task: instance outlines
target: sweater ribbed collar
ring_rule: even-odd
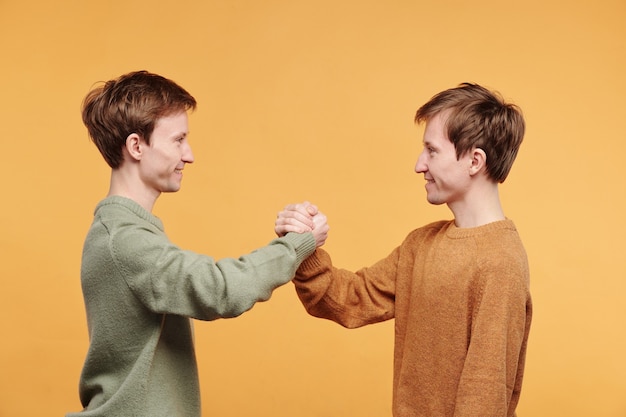
[[[100,201],[96,207],[95,212],[101,207],[109,205],[118,205],[122,206],[130,211],[142,219],[156,226],[159,230],[164,231],[164,229],[162,221],[133,200],[120,196],[114,195],[112,196],[107,196],[104,200]]]
[[[506,219],[493,222],[476,227],[466,228],[460,228],[455,225],[454,220],[450,221],[446,233],[447,236],[451,238],[464,238],[471,237],[483,234],[487,234],[499,230],[508,229],[512,231],[516,231],[516,228],[512,220],[506,218]]]

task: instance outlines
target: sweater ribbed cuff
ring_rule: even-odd
[[[288,242],[293,245],[296,253],[296,260],[298,266],[306,259],[315,251],[316,247],[316,241],[311,232],[307,233],[289,233],[282,238]]]
[[[315,270],[319,269],[322,264],[322,260],[320,257],[325,252],[321,249],[318,249],[312,254],[308,257],[300,264],[299,271],[305,273],[308,271]]]

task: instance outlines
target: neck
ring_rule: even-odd
[[[112,196],[114,195],[128,198],[136,202],[149,212],[151,213],[159,194],[150,193],[141,183],[138,183],[138,176],[134,175],[130,175],[121,169],[114,169],[111,174],[109,191],[107,196]]]
[[[468,193],[463,200],[447,204],[454,215],[456,226],[462,228],[476,227],[497,221],[504,220],[505,216],[500,201],[497,183],[487,183],[485,186],[474,190],[472,193]]]

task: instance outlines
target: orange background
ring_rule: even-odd
[[[468,80],[496,89],[523,108],[529,128],[519,158],[501,192],[506,214],[516,222],[530,256],[535,313],[519,416],[626,417],[626,219],[624,159],[626,155],[626,2],[622,1],[451,1],[367,0],[161,1],[0,0],[0,124],[4,167],[0,221],[0,330],[0,417],[60,415],[80,409],[77,384],[88,342],[79,278],[81,246],[95,206],[107,191],[109,171],[80,123],[80,102],[94,83],[143,68],[176,80],[199,100],[199,108],[189,119],[196,162],[186,170],[182,192],[162,196],[155,209],[174,243],[218,258],[245,253],[272,240],[274,216],[285,204],[310,199],[329,216],[331,231],[327,246],[338,265],[354,269],[374,262],[392,250],[411,229],[450,215],[447,209],[426,204],[422,177],[412,173],[423,131],[412,123],[414,111],[437,92]],[[390,416],[393,321],[352,331],[306,315],[289,284],[277,290],[271,299],[237,319],[195,323],[204,416]]]

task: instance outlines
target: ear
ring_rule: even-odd
[[[480,148],[475,148],[470,151],[470,168],[469,172],[471,176],[475,175],[486,169],[486,165],[487,161],[486,153]]]
[[[125,148],[131,159],[138,161],[142,159],[143,151],[143,142],[140,136],[136,133],[132,133],[126,138]]]

